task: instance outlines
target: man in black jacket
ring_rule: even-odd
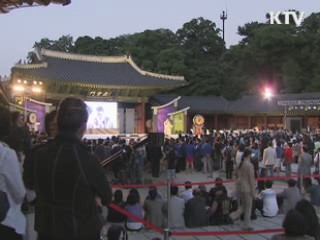
[[[58,134],[56,138],[51,142],[37,151],[34,160],[34,166],[32,170],[32,174],[27,174],[34,177],[34,186],[36,193],[37,199],[35,207],[35,229],[38,233],[38,240],[96,240],[100,239],[100,232],[102,225],[99,209],[103,205],[107,205],[111,201],[112,193],[111,188],[96,157],[88,152],[86,147],[81,141],[86,129],[86,125],[88,117],[87,108],[85,104],[82,100],[74,98],[67,98],[61,104],[59,108],[57,118]]]

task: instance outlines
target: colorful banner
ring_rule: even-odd
[[[164,122],[169,118],[168,113],[175,111],[174,106],[174,104],[171,104],[165,107],[161,108],[160,107],[157,111],[157,132],[162,133],[164,133]]]
[[[185,133],[185,117],[186,117],[184,112],[179,112],[181,113],[178,113],[172,116],[173,124],[173,134]]]
[[[26,101],[24,107],[28,109],[36,111],[36,122],[40,123],[39,127],[38,128],[39,132],[45,132],[45,121],[46,111],[46,107],[47,106],[43,105],[30,101]],[[28,116],[30,114],[29,112]]]

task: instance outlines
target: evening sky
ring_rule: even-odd
[[[194,0],[89,0],[73,0],[70,5],[63,7],[59,5],[51,5],[47,7],[36,7],[13,10],[8,14],[0,14],[0,22],[3,27],[0,36],[0,75],[10,75],[10,68],[20,59],[26,59],[27,53],[32,50],[33,44],[43,38],[48,38],[52,40],[56,40],[63,35],[71,34],[75,41],[77,37],[87,35],[93,37],[99,36],[106,39],[125,34],[131,34],[149,29],[167,28],[173,31],[181,28],[183,24],[195,18],[202,17],[216,23],[218,28],[222,28],[220,17],[222,11],[227,9],[228,17],[226,24],[226,43],[228,47],[238,43],[241,38],[237,33],[238,26],[242,26],[246,23],[254,21],[265,22],[266,12],[293,9],[305,12],[306,17],[313,12],[320,12],[320,0],[314,0]]]

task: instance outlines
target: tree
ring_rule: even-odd
[[[72,52],[73,50],[74,44],[73,37],[69,35],[65,35],[56,40],[50,40],[47,38],[41,39],[40,42],[36,42],[33,47],[39,49],[43,48],[45,49],[57,51],[66,52]],[[28,55],[28,62],[31,63],[38,61],[35,55],[34,52],[29,52]]]
[[[200,18],[197,19],[194,19],[187,23],[185,23],[181,29],[177,30],[176,34],[178,39],[180,48],[185,57],[185,62],[186,70],[185,74],[186,78],[189,82],[189,86],[177,91],[181,94],[194,95],[213,95],[220,94],[222,80],[219,71],[220,60],[225,50],[225,43],[219,35],[220,31],[213,22]]]

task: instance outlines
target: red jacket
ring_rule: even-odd
[[[293,151],[291,147],[287,148],[286,148],[284,152],[284,156],[286,160],[288,163],[292,163],[294,158],[293,155]]]

